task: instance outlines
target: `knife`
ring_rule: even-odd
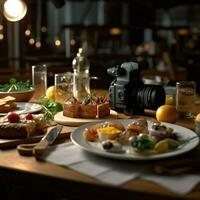
[[[57,126],[53,128],[40,140],[40,141],[33,149],[33,153],[36,157],[44,153],[44,152],[48,146],[52,144],[60,133],[62,129],[63,126]]]

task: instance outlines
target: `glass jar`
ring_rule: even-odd
[[[76,57],[74,58],[72,62],[73,72],[73,95],[77,100],[82,101],[84,97],[88,95],[90,92],[90,78],[89,69],[90,67],[88,59],[85,57],[84,52],[82,48],[79,48],[79,50]]]

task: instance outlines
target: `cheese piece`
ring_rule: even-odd
[[[102,141],[110,139],[110,140],[114,139],[119,136],[122,132],[122,131],[114,127],[101,127],[103,128],[98,128],[97,131],[98,137],[100,141]]]

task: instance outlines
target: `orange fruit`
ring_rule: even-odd
[[[178,112],[175,107],[176,106],[170,105],[163,105],[159,107],[156,112],[156,119],[160,122],[164,122],[175,123],[178,119]]]

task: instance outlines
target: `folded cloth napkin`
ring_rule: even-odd
[[[104,158],[100,156],[94,155],[83,150],[71,143],[63,143],[65,144],[56,145],[49,148],[41,158],[43,160],[72,169],[81,173],[88,175],[97,179],[103,182],[114,185],[120,185],[135,178],[139,178],[154,182],[161,185],[171,191],[183,195],[189,193],[200,181],[200,175],[185,174],[181,175],[173,176],[163,176],[154,174],[152,171],[153,164],[148,161],[142,162],[135,161],[117,160]]]

